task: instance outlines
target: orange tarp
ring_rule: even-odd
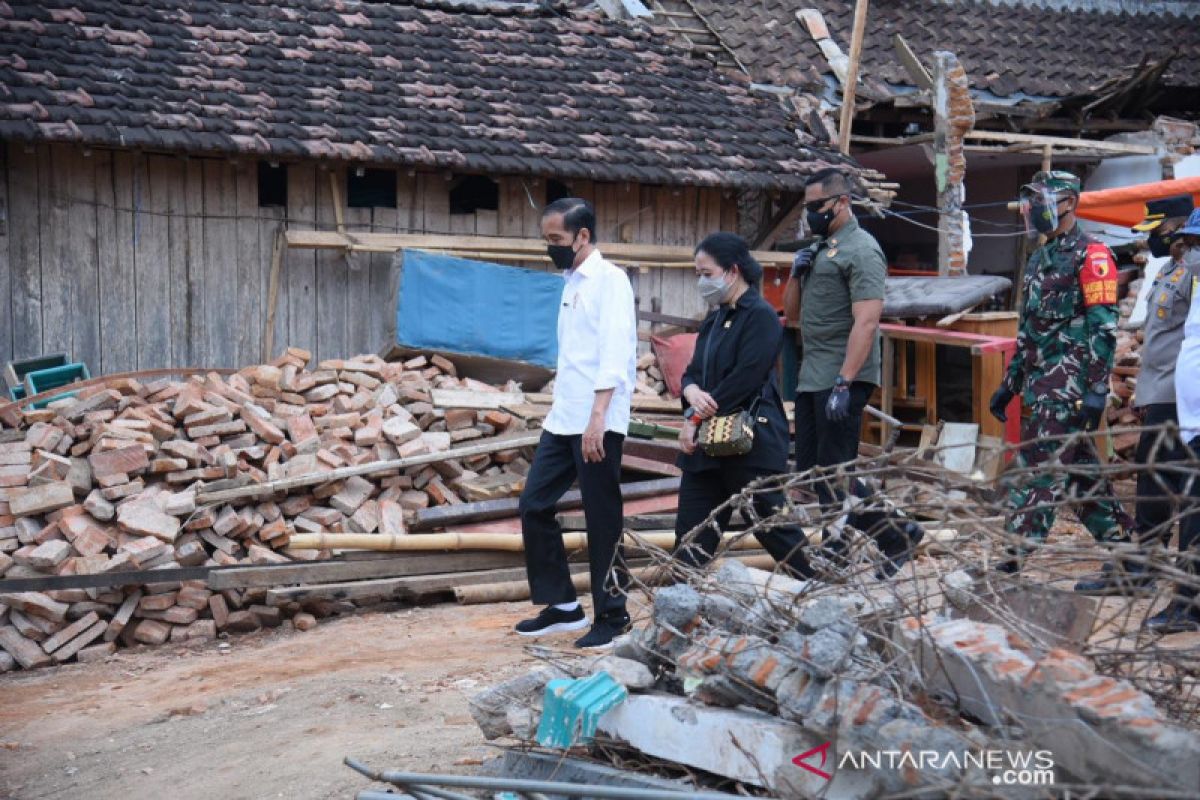
[[[1077,214],[1080,218],[1130,228],[1144,220],[1145,203],[1149,200],[1159,199],[1182,194],[1192,194],[1195,205],[1200,206],[1200,176],[1103,190],[1081,192]]]

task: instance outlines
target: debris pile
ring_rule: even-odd
[[[1143,281],[1138,279],[1130,283],[1127,296],[1120,302],[1120,322],[1118,327],[1113,371],[1110,382],[1111,389],[1108,422],[1110,427],[1131,427],[1140,424],[1132,405],[1141,363],[1141,349],[1144,337],[1142,328],[1132,328],[1129,324]],[[1127,459],[1133,457],[1138,436],[1124,431],[1113,436],[1114,448],[1118,455]]]
[[[1003,528],[1004,494],[995,481],[973,481],[939,470],[914,454],[898,453],[856,462],[856,478],[839,470],[833,481],[868,480],[875,491],[868,503],[892,505],[957,530],[954,540],[938,542],[891,580],[875,577],[875,545],[859,532],[844,526],[850,544],[836,571],[814,552],[821,579],[799,580],[723,558],[734,541],[725,542],[714,565],[700,571],[682,567],[663,552],[656,565],[674,581],[656,590],[652,581],[635,582],[629,604],[643,609],[638,626],[601,660],[566,660],[560,651],[534,651],[547,665],[474,696],[471,710],[487,739],[514,738],[520,751],[534,747],[652,775],[688,779],[699,790],[784,797],[1038,797],[1078,791],[1117,797],[1175,796],[1200,786],[1200,684],[1194,667],[1200,634],[1152,635],[1141,623],[1171,595],[1171,580],[1186,580],[1164,548],[1143,555],[1164,577],[1147,602],[1126,597],[1089,598],[1070,591],[1075,581],[1104,564],[1105,552],[1065,520],[1014,576],[993,569],[1013,541]],[[598,718],[594,738],[580,737],[568,753],[543,735],[542,710],[555,699],[546,688],[554,678],[582,678],[605,671],[628,691],[628,698]],[[840,511],[793,505],[756,522],[733,538],[799,518],[816,530],[845,522]],[[819,476],[807,473],[774,478],[732,497],[725,506],[747,511],[755,493],[783,487],[794,502],[809,493]]]
[[[213,372],[181,381],[168,378],[108,380],[37,410],[6,407],[0,435],[0,574],[4,579],[100,574],[197,566],[268,565],[328,557],[328,553],[287,549],[289,537],[296,532],[406,533],[408,519],[420,509],[518,492],[529,465],[529,451],[519,448],[339,479],[336,469],[469,447],[526,429],[528,421],[501,406],[526,407],[518,385],[496,387],[458,376],[453,363],[437,355],[389,363],[375,356],[326,361],[309,370],[310,353],[292,348],[274,362],[223,375]],[[20,592],[0,595],[0,670],[101,657],[120,644],[156,644],[275,626],[303,610],[296,602],[280,608],[263,604],[265,589],[211,591],[202,580],[130,586]],[[288,495],[286,488],[225,501],[206,501],[224,491],[307,477],[306,486]],[[347,604],[313,600],[294,621],[300,629]]]

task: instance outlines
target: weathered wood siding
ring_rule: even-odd
[[[74,146],[0,143],[0,357],[5,361],[59,350],[87,363],[94,374],[174,366],[225,367],[257,363],[262,357],[272,246],[280,226],[333,229],[336,224],[332,185],[335,180],[345,205],[345,167],[303,163],[288,165],[287,208],[258,206],[257,161],[80,149]],[[313,350],[319,359],[378,351],[394,337],[396,280],[390,256],[289,250],[283,261],[273,336],[276,353],[289,344]],[[447,176],[398,170],[396,208],[343,208],[346,229],[538,237],[546,180],[499,176],[499,210],[451,215]],[[719,191],[573,181],[569,190],[596,203],[600,240],[692,245],[710,231],[736,228],[736,198]],[[684,316],[702,311],[690,270],[668,269],[643,272],[636,280],[641,308]]]

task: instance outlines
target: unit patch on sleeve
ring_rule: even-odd
[[[1091,306],[1117,303],[1118,276],[1116,264],[1111,252],[1104,244],[1092,243],[1087,245],[1084,261],[1080,274],[1080,282],[1083,292],[1085,306]]]

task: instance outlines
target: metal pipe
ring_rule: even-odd
[[[701,793],[688,790],[677,791],[657,790],[559,782],[477,776],[427,774],[396,771],[376,772],[360,762],[347,757],[344,762],[352,768],[371,778],[401,786],[419,784],[426,785],[430,784],[466,788],[527,793],[535,792],[565,795],[569,797],[592,797],[604,800],[678,800],[683,797],[699,800],[729,800],[731,795],[723,793]]]

